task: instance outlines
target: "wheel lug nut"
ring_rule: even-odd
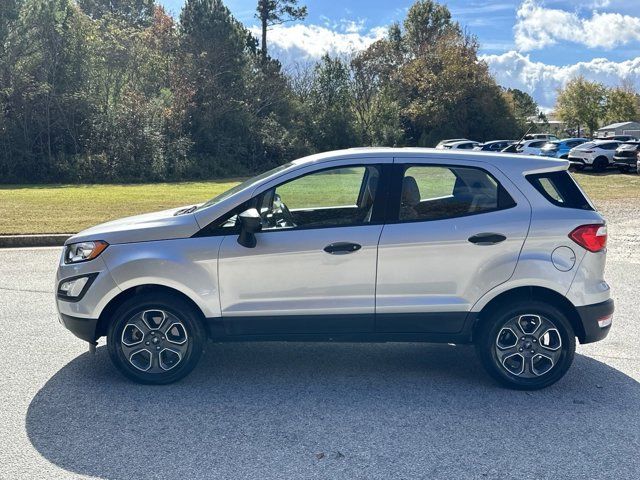
[[[522,352],[523,352],[523,348],[519,348],[519,351]]]
[[[160,350],[160,346],[156,346],[156,350]]]
[[[531,350],[530,353],[533,354],[536,352],[533,350]]]
[[[155,335],[155,331],[154,333],[152,330],[151,335]]]
[[[536,344],[537,340],[535,338],[532,340],[534,344],[535,342]]]
[[[524,341],[525,339],[524,335],[523,337],[522,335],[521,340]]]
[[[150,343],[148,340],[146,343],[145,341],[145,345],[148,345],[146,346],[150,345]]]

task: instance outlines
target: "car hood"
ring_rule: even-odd
[[[200,228],[193,213],[177,213],[185,210],[190,207],[182,207],[157,212],[128,217],[100,224],[82,231],[68,239],[66,244],[84,241],[103,240],[110,244],[127,243],[184,238],[188,238],[197,232]]]

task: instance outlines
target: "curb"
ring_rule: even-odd
[[[37,247],[62,246],[66,240],[72,236],[72,234],[42,234],[40,235],[0,235],[0,248],[14,248]]]

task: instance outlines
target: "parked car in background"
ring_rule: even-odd
[[[636,168],[637,173],[640,174],[640,151],[637,155]]]
[[[547,142],[547,140],[526,140],[519,142],[515,142],[510,145],[506,148],[501,151],[504,153],[517,153],[529,155],[539,155],[541,149]]]
[[[527,134],[524,136],[524,140],[543,140],[554,141],[559,139],[556,135],[545,133],[535,133],[531,134]]]
[[[448,139],[442,140],[434,147],[437,149],[448,149],[447,145],[463,141],[471,141],[465,138],[459,138],[457,139]]]
[[[633,141],[637,140],[634,136],[628,135],[614,135],[614,136],[603,138],[600,139],[603,140],[617,140],[623,142]]]
[[[614,163],[613,158],[616,150],[620,144],[620,141],[601,140],[584,143],[570,150],[568,157],[569,160],[578,170],[589,166],[595,171],[603,171]]]
[[[640,141],[630,141],[620,144],[616,149],[613,157],[614,165],[622,172],[628,172],[633,169],[635,172],[637,165],[637,157],[640,152]]]
[[[483,151],[500,152],[511,144],[515,142],[514,140],[494,140],[479,144],[473,149],[476,151]]]
[[[542,156],[558,158],[564,159],[568,158],[569,151],[574,148],[588,141],[586,138],[567,138],[559,140],[549,141],[543,145],[539,154]]]
[[[470,150],[475,149],[475,147],[479,145],[479,142],[468,140],[460,141],[449,143],[445,143],[442,148],[449,150],[460,150],[458,149],[466,150]]]

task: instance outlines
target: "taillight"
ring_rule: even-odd
[[[569,238],[570,238],[579,245],[592,252],[597,252],[602,250],[606,247],[607,237],[607,230],[606,225],[598,224],[580,225],[569,234]]]

